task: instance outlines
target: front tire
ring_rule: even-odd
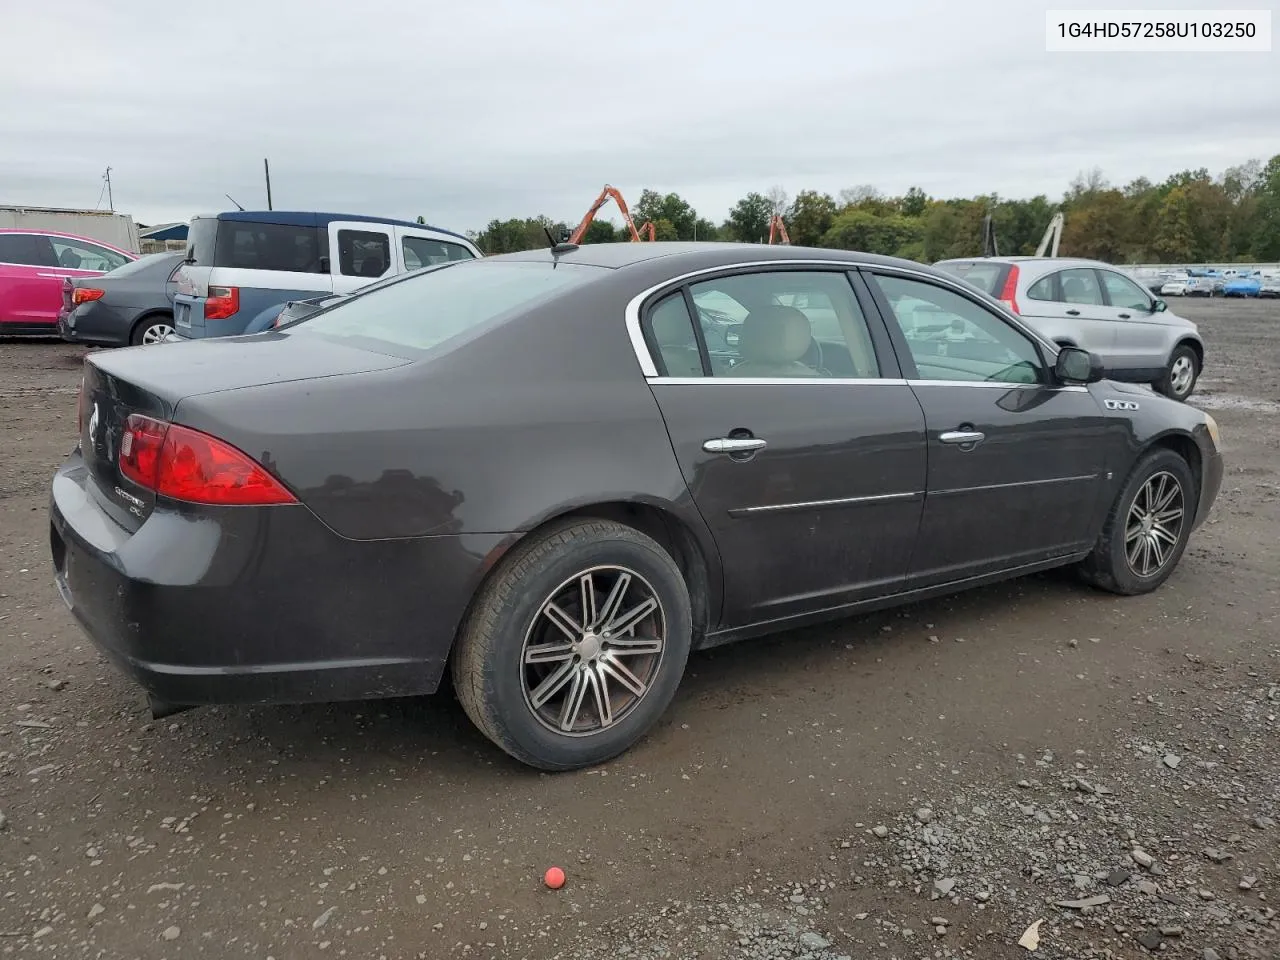
[[[1164,375],[1153,386],[1159,393],[1179,401],[1186,401],[1194,391],[1200,371],[1200,362],[1196,351],[1186,344],[1181,344],[1174,349]]]
[[[1174,451],[1161,448],[1149,452],[1135,465],[1112,507],[1093,553],[1081,564],[1080,571],[1086,581],[1104,590],[1123,595],[1137,595],[1153,591],[1166,581],[1179,562],[1190,536],[1198,497],[1197,485],[1187,462]]]
[[[584,519],[558,524],[518,545],[480,590],[461,629],[451,665],[452,679],[460,701],[472,722],[499,747],[525,764],[550,772],[596,765],[627,750],[652,727],[671,702],[683,674],[691,643],[692,623],[687,587],[677,563],[654,540],[631,528],[611,521]]]

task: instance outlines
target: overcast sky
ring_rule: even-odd
[[[547,214],[575,222],[606,181],[635,202],[644,187],[680,193],[716,222],[749,190],[838,190],[867,182],[890,194],[917,184],[934,196],[1060,194],[1078,171],[1098,165],[1114,183],[1203,165],[1213,170],[1280,152],[1280,54],[1046,54],[1045,5],[1026,0],[784,0],[470,0],[466,2],[231,0],[194,4],[166,0],[62,0],[5,5],[0,63],[0,203],[95,208],[110,164],[116,208],[148,224],[229,208],[224,193],[250,208],[265,206],[261,158],[270,157],[275,207],[414,217],[456,230],[481,229],[491,218]],[[1270,7],[1274,2],[1131,2],[1124,7]]]

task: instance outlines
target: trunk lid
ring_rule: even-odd
[[[259,334],[251,338],[221,338],[91,354],[85,361],[81,405],[81,454],[94,480],[100,502],[118,523],[134,532],[154,509],[155,493],[135,483],[120,471],[119,460],[129,415],[135,413],[171,423],[183,398],[287,382],[373,372],[405,365],[409,360],[350,347],[317,338],[290,338],[286,335]]]

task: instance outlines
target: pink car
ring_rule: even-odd
[[[0,337],[18,335],[57,336],[56,322],[63,303],[63,284],[66,279],[98,276],[136,259],[137,255],[98,241],[51,231],[12,229],[0,229]]]

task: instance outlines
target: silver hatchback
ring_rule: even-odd
[[[1117,268],[1099,261],[1067,258],[1025,257],[990,257],[942,260],[934,266],[957,276],[1000,301],[1041,334],[1059,343],[1084,348],[1101,357],[1108,379],[1148,384],[1172,399],[1186,400],[1192,393],[1204,364],[1204,345],[1195,324],[1171,312],[1165,303]]]

